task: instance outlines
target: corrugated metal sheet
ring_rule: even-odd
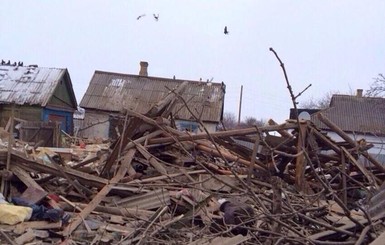
[[[21,105],[25,104],[46,106],[54,91],[60,79],[66,71],[66,69],[51,68],[47,68],[31,66],[18,66],[0,65],[0,103],[15,103]]]
[[[345,95],[333,95],[329,108],[320,112],[346,132],[367,133],[372,133],[381,135],[385,134],[385,98],[379,98],[361,97]],[[329,128],[317,119],[317,113],[311,115],[311,119],[320,129],[327,129]]]
[[[148,209],[152,209],[160,207],[169,205],[170,203],[170,196],[168,191],[164,189],[160,189],[144,194],[122,199],[116,202],[117,205],[121,207],[128,208]]]
[[[169,79],[154,77],[146,77],[134,75],[114,73],[101,71],[95,71],[88,88],[80,104],[81,107],[88,109],[93,109],[119,112],[125,107],[140,113],[146,113],[148,110],[169,93],[169,89],[175,88],[186,80]],[[188,81],[189,83],[183,95],[184,100],[188,102],[190,109],[199,117],[200,113],[202,121],[208,121],[219,122],[221,118],[224,103],[225,85],[221,83],[212,83],[193,81]],[[174,108],[173,115],[178,119],[182,119],[186,120],[193,119],[192,115],[183,104],[180,100]]]

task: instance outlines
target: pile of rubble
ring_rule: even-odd
[[[0,195],[0,244],[206,244],[383,244],[384,232],[383,189],[381,185],[384,179],[385,168],[366,152],[371,147],[364,140],[354,141],[326,118],[320,115],[320,119],[345,140],[337,143],[321,132],[308,121],[287,121],[280,125],[271,120],[267,126],[231,130],[208,133],[201,124],[204,133],[193,134],[176,130],[165,117],[159,103],[146,116],[125,110],[125,126],[119,138],[111,143],[84,142],[68,148],[34,147],[19,141],[8,144],[9,133],[0,131],[0,161],[3,199]]]
[[[382,237],[384,212],[381,208],[382,183],[384,171],[381,165],[367,154],[368,145],[364,141],[356,142],[351,139],[343,142],[334,142],[307,121],[288,121],[280,126],[272,122],[267,126],[207,133],[192,134],[177,131],[169,126],[164,118],[153,119],[127,111],[131,116],[123,135],[113,144],[89,144],[67,148],[36,148],[18,142],[8,151],[6,137],[2,138],[1,160],[3,185],[8,186],[6,205],[32,208],[32,217],[19,223],[5,224],[7,220],[2,219],[1,232],[1,243],[22,244],[29,242],[36,244],[62,243],[67,244],[367,244],[378,244]],[[64,211],[53,216],[36,213],[36,209],[45,212],[59,210]],[[359,156],[367,157],[371,164],[365,166],[358,160]],[[5,167],[8,155],[10,159],[9,170]],[[133,123],[141,126],[132,128]]]

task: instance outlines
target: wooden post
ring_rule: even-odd
[[[259,134],[257,134],[255,142],[253,146],[253,150],[250,163],[249,168],[247,179],[247,183],[250,187],[251,183],[251,179],[254,168],[257,153],[259,144],[260,142],[260,138]]]
[[[342,200],[345,206],[347,205],[347,188],[346,171],[346,163],[345,154],[342,150],[341,152],[341,161],[342,183],[342,191],[343,195],[342,196]]]
[[[273,193],[272,208],[272,214],[274,215],[278,215],[282,213],[282,180],[280,177],[276,176],[272,176],[271,179],[272,189]],[[272,230],[275,232],[280,233],[281,231],[281,225],[278,223],[274,221],[272,223]]]
[[[300,191],[304,191],[305,185],[305,178],[306,160],[303,154],[299,154],[296,159],[296,167],[295,180],[295,184],[299,192]],[[303,149],[305,146],[306,133],[307,125],[306,123],[300,123],[298,131],[298,133],[297,152],[300,153]]]
[[[242,101],[243,89],[243,85],[241,85],[240,98],[239,105],[238,120],[238,125],[240,125],[241,117],[241,113]]]
[[[14,117],[15,109],[15,105],[13,102],[12,106],[10,120],[9,118],[10,124],[9,133],[8,144],[7,159],[6,166],[6,170],[9,171],[10,167],[11,157],[13,141],[14,141],[13,133],[14,129]],[[4,177],[1,179],[1,183],[0,192],[3,193],[4,197],[7,197],[7,190],[8,184],[5,179]]]

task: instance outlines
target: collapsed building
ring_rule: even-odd
[[[88,92],[80,104],[99,103],[95,108],[85,106],[85,128],[96,127],[99,136],[110,137],[112,127],[115,131],[115,139],[104,141],[78,135],[65,134],[66,141],[72,143],[67,147],[42,147],[32,145],[13,137],[13,126],[0,130],[0,164],[1,188],[4,198],[0,198],[1,211],[11,216],[0,219],[0,243],[19,244],[33,243],[84,244],[305,244],[382,244],[384,235],[384,179],[385,169],[382,162],[368,152],[374,145],[360,137],[354,138],[346,132],[322,110],[313,115],[324,126],[322,130],[316,122],[296,117],[279,124],[270,119],[267,125],[218,131],[204,121],[216,124],[222,115],[223,106],[212,106],[216,116],[209,120],[204,115],[207,99],[216,98],[213,102],[223,103],[224,87],[219,83],[213,93],[210,83],[197,84],[186,81],[177,81],[163,85],[161,95],[152,96],[152,89],[144,90],[146,76],[131,77],[130,75],[95,72]],[[139,111],[136,103],[123,102],[124,94],[119,94],[116,89],[129,88],[130,84],[137,84],[139,93],[146,94],[145,98],[160,96]],[[190,127],[178,128],[178,119],[194,123],[199,130]],[[126,105],[110,111],[102,106],[109,103]],[[118,99],[107,102],[109,85]],[[246,147],[238,141],[249,142],[252,147]],[[202,95],[197,104],[190,102]],[[106,125],[89,124],[94,120]],[[16,215],[12,212],[16,206],[20,210]],[[12,115],[5,125],[12,125]],[[339,138],[330,137],[331,132]],[[103,93],[95,93],[98,88]]]

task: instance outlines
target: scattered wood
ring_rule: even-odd
[[[384,217],[384,182],[383,165],[366,153],[369,146],[350,138],[321,114],[320,119],[342,138],[343,142],[335,142],[309,122],[289,120],[281,125],[270,119],[269,125],[209,133],[181,132],[172,127],[173,119],[168,113],[178,97],[175,93],[170,93],[167,99],[160,102],[144,115],[128,110],[122,112],[125,124],[118,140],[102,144],[89,140],[77,138],[77,142],[87,142],[86,148],[80,149],[76,146],[65,148],[30,147],[23,142],[15,141],[12,149],[0,145],[0,164],[1,178],[7,179],[5,197],[22,197],[32,204],[64,210],[65,214],[60,222],[50,222],[45,220],[27,221],[14,226],[0,225],[1,243],[18,244],[29,242],[50,241],[60,244],[97,244],[101,243],[122,244],[164,244],[172,241],[177,244],[356,244],[381,244],[385,225],[381,222]],[[245,222],[230,226],[224,223],[224,213],[219,202],[221,198],[248,205],[255,211]],[[1,142],[7,142],[10,134],[0,134]],[[370,165],[362,163],[360,155],[369,160]],[[243,234],[236,234],[238,230],[247,231]],[[6,162],[9,155],[10,162],[8,168]],[[183,92],[181,87],[176,93]]]

